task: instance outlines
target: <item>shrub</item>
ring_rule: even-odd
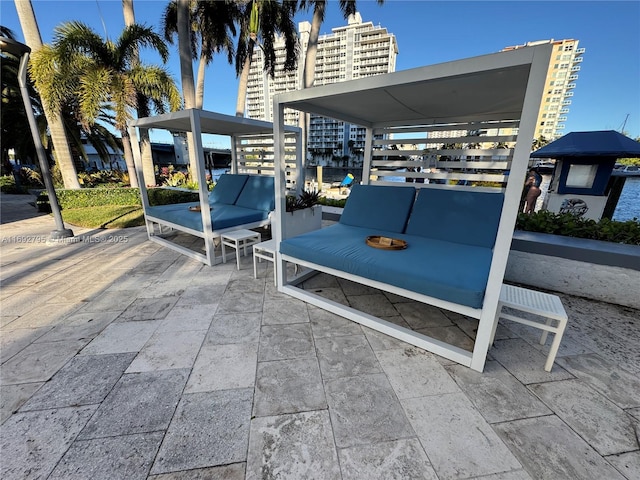
[[[516,229],[526,231],[559,235],[635,245],[640,245],[640,223],[637,219],[621,222],[604,219],[597,221],[578,217],[572,214],[558,214],[544,210],[531,214],[519,214],[516,223]]]
[[[28,189],[24,186],[16,185],[14,177],[11,175],[7,175],[5,176],[0,176],[0,191],[4,193],[11,194],[29,194]]]
[[[152,188],[148,190],[149,203],[152,205],[162,205],[180,203],[195,202],[199,202],[199,196],[197,191],[189,191],[160,188]]]

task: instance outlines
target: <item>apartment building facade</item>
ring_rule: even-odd
[[[364,22],[360,14],[356,14],[349,17],[347,25],[331,29],[332,33],[319,36],[314,85],[324,85],[391,72],[395,72],[398,49],[395,36],[384,27],[374,26],[372,22]],[[254,55],[249,76],[247,91],[246,114],[251,118],[273,121],[272,102],[273,96],[279,93],[303,88],[304,63],[311,26],[310,22],[301,22],[299,26],[300,52],[297,71],[290,73],[285,73],[278,68],[273,79],[264,73],[264,63],[262,53],[257,49]],[[312,115],[310,119],[307,148],[308,152],[315,157],[346,157],[364,149],[365,132],[363,128],[330,119]],[[281,39],[275,42],[278,66],[284,64],[284,44]],[[298,125],[298,112],[285,111],[285,124]]]
[[[502,50],[506,51],[543,44],[553,44],[553,54],[547,72],[543,97],[537,120],[536,133],[536,138],[543,137],[548,140],[554,140],[564,135],[565,124],[578,78],[585,48],[579,48],[579,41],[574,39],[554,40],[554,39],[531,42],[521,45],[507,47]]]

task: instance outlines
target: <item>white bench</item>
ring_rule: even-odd
[[[558,296],[514,286],[503,284],[498,305],[497,316],[492,336],[492,342],[496,331],[498,319],[502,318],[543,330],[540,340],[540,344],[545,344],[549,331],[555,334],[544,368],[547,371],[551,371],[567,323],[568,317],[560,299]],[[518,315],[519,311],[536,315],[547,319],[545,323],[538,322]],[[514,313],[503,313],[504,306],[513,309]]]

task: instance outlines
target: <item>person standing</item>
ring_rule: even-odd
[[[529,214],[534,213],[536,202],[541,193],[540,186],[542,182],[542,177],[535,168],[529,169],[529,173],[525,184],[526,197],[525,198],[525,208],[524,213]]]

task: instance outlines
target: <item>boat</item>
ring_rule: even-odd
[[[555,166],[556,166],[555,162],[548,160],[538,160],[540,161],[536,161],[532,168],[534,168],[541,174],[551,174],[555,170]]]
[[[612,175],[617,176],[640,176],[640,166],[636,165],[628,165],[616,164],[613,170]]]

